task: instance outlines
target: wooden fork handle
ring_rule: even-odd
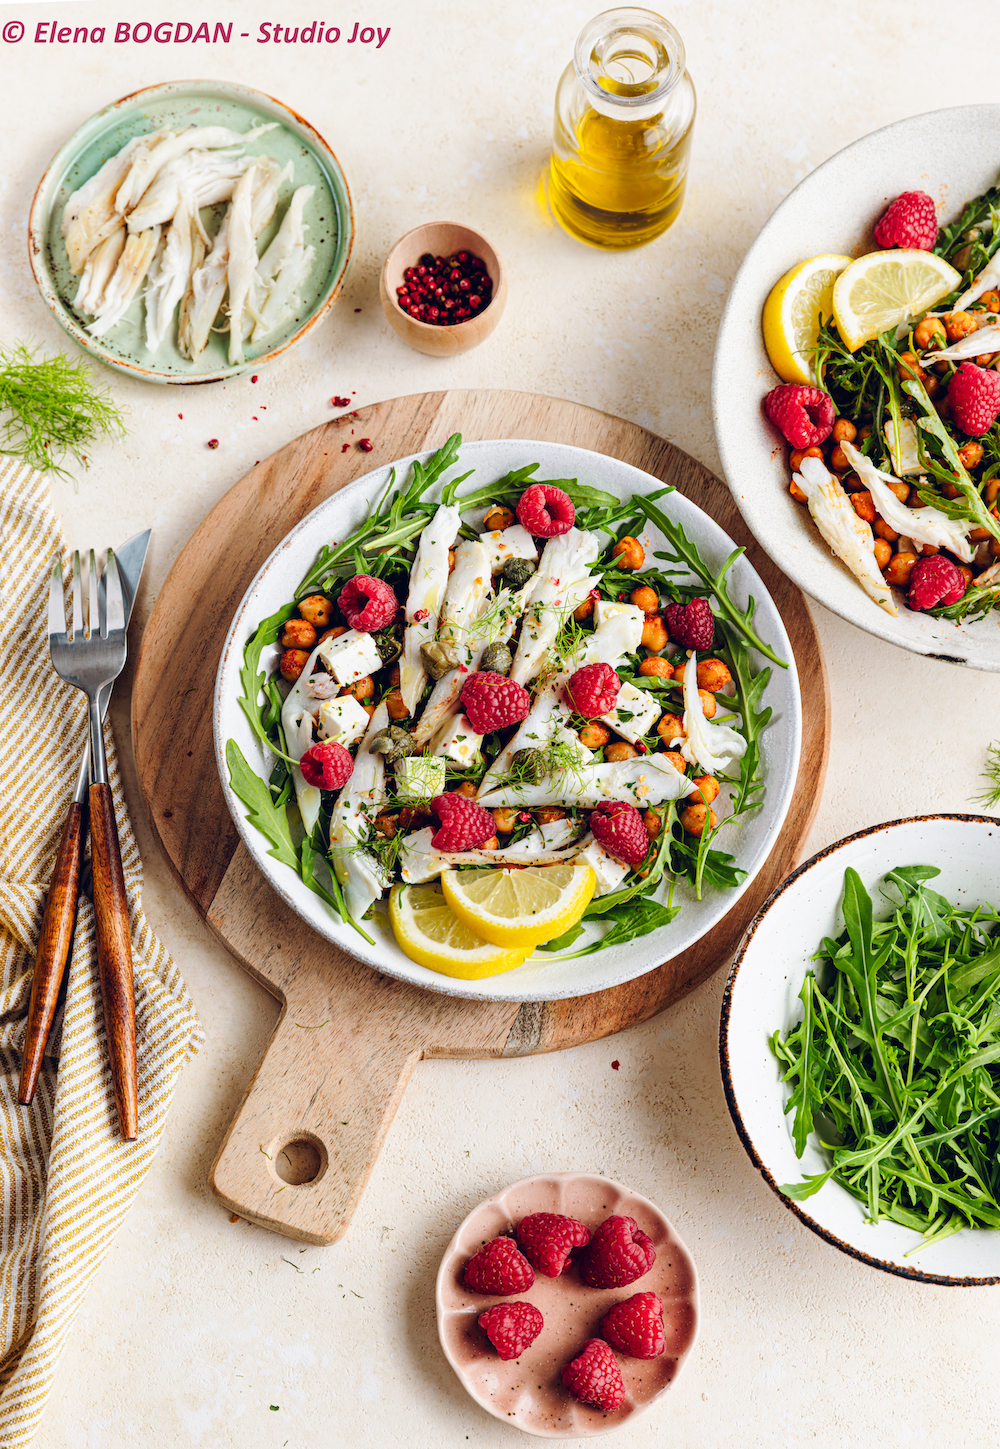
[[[54,866],[34,964],[18,1095],[19,1102],[26,1105],[32,1101],[43,1062],[45,1048],[55,1015],[59,996],[71,946],[80,880],[85,829],[85,813],[82,805],[74,800],[69,808]]]
[[[105,782],[91,784],[89,792],[93,887],[99,974],[113,1087],[121,1134],[125,1140],[135,1140],[138,1130],[137,1072],[134,990],[128,907],[110,786]]]

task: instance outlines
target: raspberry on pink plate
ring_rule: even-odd
[[[927,193],[921,191],[903,192],[894,199],[874,228],[874,237],[879,247],[885,249],[898,248],[903,249],[932,251],[936,243],[938,231],[935,203]]]
[[[595,719],[613,710],[621,687],[621,681],[616,671],[608,664],[599,662],[586,665],[575,671],[567,683],[565,690],[565,700],[576,713],[588,719]]]
[[[650,838],[639,810],[628,802],[612,801],[595,807],[590,816],[590,828],[596,840],[609,855],[631,866],[641,864],[649,853]]]
[[[607,1412],[617,1409],[625,1398],[625,1387],[617,1361],[610,1347],[602,1339],[593,1338],[585,1343],[579,1355],[562,1368],[561,1377],[567,1389],[580,1401]]]
[[[933,555],[918,560],[911,573],[907,603],[912,610],[918,611],[927,610],[940,605],[948,605],[956,602],[963,597],[966,587],[964,576],[955,564],[942,555]]]
[[[567,533],[575,523],[575,507],[569,496],[562,490],[550,484],[533,484],[523,493],[516,506],[516,514],[521,525],[534,536],[547,539]]]
[[[530,1288],[534,1282],[534,1273],[531,1266],[521,1253],[513,1239],[500,1236],[483,1245],[469,1261],[464,1272],[464,1283],[474,1291],[497,1296],[513,1296]]]
[[[517,1301],[495,1305],[480,1315],[478,1321],[480,1326],[496,1349],[501,1360],[510,1361],[518,1358],[538,1337],[544,1325],[543,1314],[528,1301]]]
[[[441,822],[431,841],[433,848],[449,852],[459,852],[474,849],[482,845],[495,834],[496,827],[493,815],[477,802],[453,791],[432,798],[431,808]]]
[[[715,622],[711,607],[707,599],[696,597],[684,605],[673,603],[666,606],[663,611],[663,617],[671,641],[683,648],[703,652],[711,648],[714,637]]]
[[[662,1300],[655,1292],[640,1292],[615,1305],[601,1321],[600,1331],[605,1340],[617,1351],[639,1359],[650,1360],[662,1354],[666,1346]]]
[[[521,1220],[516,1230],[518,1244],[532,1266],[547,1277],[555,1278],[568,1269],[573,1248],[585,1247],[590,1240],[590,1230],[582,1223],[565,1215],[546,1212],[539,1212],[527,1216]]]
[[[772,389],[763,400],[764,412],[770,422],[776,426],[793,448],[803,449],[821,444],[831,435],[836,414],[833,401],[828,393],[818,388],[797,384],[781,384]]]
[[[988,432],[1000,412],[1000,374],[980,367],[971,362],[963,362],[951,382],[947,395],[951,418],[961,430],[969,436],[978,437]]]
[[[347,782],[353,772],[354,761],[348,750],[337,741],[327,740],[313,745],[303,754],[299,762],[299,767],[307,784],[326,791],[341,789]]]
[[[398,600],[392,588],[382,580],[373,576],[357,575],[346,584],[339,597],[339,604],[351,628],[361,632],[373,633],[385,627],[393,621],[399,608]]]
[[[531,707],[531,697],[523,686],[502,674],[489,671],[480,671],[470,675],[463,686],[460,697],[461,703],[474,730],[481,735],[518,723],[526,717]]]
[[[656,1252],[648,1235],[639,1229],[635,1219],[629,1216],[611,1216],[593,1233],[590,1243],[581,1255],[581,1271],[585,1282],[596,1288],[614,1288],[626,1286],[646,1274],[655,1262]]]

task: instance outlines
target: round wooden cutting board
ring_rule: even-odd
[[[647,1019],[688,992],[728,961],[749,919],[797,862],[821,796],[829,743],[829,691],[818,637],[803,597],[750,538],[728,490],[691,456],[634,424],[577,404],[530,394],[470,390],[414,395],[346,414],[292,442],[253,469],[225,495],[182,549],[160,593],[142,640],[132,691],[133,746],[144,806],[166,857],[195,906],[244,967],[277,997],[283,1007],[274,1035],[214,1165],[212,1189],[230,1209],[263,1226],[315,1244],[333,1243],[346,1229],[414,1065],[423,1057],[500,1057],[552,1051],[595,1040]],[[466,439],[518,438],[568,443],[621,459],[673,485],[713,517],[746,551],[774,598],[793,646],[802,689],[803,735],[798,784],[787,819],[762,871],[732,911],[694,949],[625,985],[593,995],[547,1003],[484,1003],[421,990],[370,969],[311,931],[272,890],[243,847],[225,805],[216,769],[209,700],[228,625],[249,583],[275,546],[304,515],[353,479],[401,456],[441,445],[456,430]],[[342,444],[370,437],[373,453]]]

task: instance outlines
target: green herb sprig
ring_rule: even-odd
[[[82,466],[88,466],[88,452],[101,437],[125,436],[124,417],[108,391],[95,385],[90,367],[83,357],[72,359],[64,354],[36,360],[35,352],[21,343],[9,351],[0,349],[0,415],[0,453],[21,458],[38,471],[66,477],[72,476],[62,463],[71,456]]]

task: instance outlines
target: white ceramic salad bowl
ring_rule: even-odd
[[[917,1281],[959,1286],[1000,1283],[1000,1231],[966,1229],[923,1249],[917,1232],[884,1219],[875,1226],[866,1221],[864,1206],[833,1180],[801,1203],[784,1194],[778,1184],[793,1184],[830,1166],[812,1137],[801,1159],[796,1156],[792,1136],[793,1116],[783,1113],[791,1088],[780,1080],[780,1066],[769,1045],[770,1037],[803,1019],[798,995],[812,956],[825,936],[836,937],[845,928],[840,908],[846,867],[853,867],[876,902],[876,918],[889,918],[891,908],[878,909],[877,883],[891,868],[916,864],[936,866],[942,873],[928,884],[950,901],[969,909],[978,904],[996,905],[1000,895],[1000,820],[981,816],[941,815],[895,821],[872,827],[829,846],[797,869],[769,898],[748,928],[733,963],[723,1002],[720,1038],[722,1076],[730,1111],[745,1149],[766,1182],[801,1221],[829,1243],[862,1262]]]
[[[746,522],[766,552],[801,589],[847,621],[892,644],[982,670],[1000,671],[1000,642],[996,614],[964,626],[901,607],[895,620],[868,598],[858,582],[822,541],[805,508],[790,498],[786,450],[776,430],[763,418],[763,396],[780,381],[770,365],[761,334],[761,312],[772,286],[796,262],[824,253],[858,256],[875,248],[870,230],[890,200],[905,190],[924,189],[936,200],[940,221],[952,221],[965,203],[994,184],[1000,171],[1000,105],[977,105],[914,116],[866,136],[833,156],[806,177],[774,212],[749,249],[735,278],[719,329],[713,370],[713,409],[717,441],[727,482]]]
[[[537,951],[518,969],[473,982],[445,976],[410,961],[396,944],[386,915],[378,909],[365,921],[375,947],[333,914],[290,867],[269,856],[267,839],[246,819],[246,808],[231,788],[225,754],[227,740],[234,740],[255,773],[265,774],[263,751],[239,703],[244,646],[261,621],[290,600],[323,544],[344,539],[364,520],[368,506],[385,492],[391,468],[385,466],[351,483],[304,518],[281,542],[256,576],[239,606],[225,642],[217,678],[214,712],[215,749],[224,796],[244,844],[267,879],[306,924],[355,957],[390,975],[450,995],[517,1002],[558,999],[591,993],[629,981],[690,948],[730,910],[764,863],[783,824],[797,776],[801,729],[799,685],[789,642],[778,613],[760,577],[744,557],[739,558],[728,575],[731,594],[742,608],[751,594],[757,602],[754,627],[790,667],[773,667],[763,702],[773,708],[773,720],[761,738],[767,781],[762,810],[718,834],[717,847],[732,852],[748,877],[738,888],[708,891],[699,903],[686,883],[678,880],[673,899],[684,907],[669,925],[624,945],[572,960]],[[659,480],[616,459],[561,444],[504,440],[463,444],[457,466],[459,474],[476,469],[467,489],[535,461],[540,464],[539,478],[573,478],[625,498],[663,488]],[[712,568],[717,570],[735,548],[728,535],[694,504],[675,491],[660,502],[680,522]],[[394,463],[397,482],[406,477],[412,457]],[[263,653],[260,666],[269,671],[278,652],[271,648]],[[663,545],[654,529],[642,535],[651,550]]]

